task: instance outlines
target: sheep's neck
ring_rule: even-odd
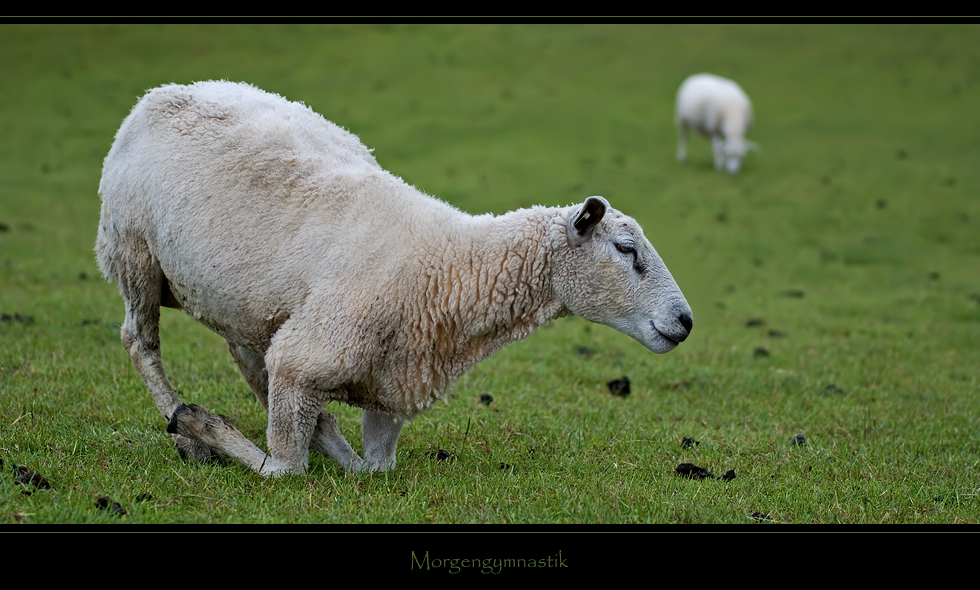
[[[444,249],[422,262],[423,292],[427,298],[431,335],[444,360],[450,360],[450,381],[471,366],[495,353],[508,344],[527,337],[537,328],[563,314],[564,307],[554,296],[551,283],[551,248],[548,241],[549,218],[554,214],[542,209],[532,209],[509,213],[501,217],[481,219],[474,230],[451,236],[443,245]]]

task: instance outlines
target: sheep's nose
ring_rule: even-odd
[[[686,329],[689,334],[693,328],[693,319],[690,313],[685,312],[680,315],[678,319],[682,326]]]

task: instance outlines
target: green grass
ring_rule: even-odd
[[[0,523],[68,524],[306,523],[321,524],[754,524],[756,512],[773,524],[975,524],[980,522],[980,199],[980,110],[980,48],[977,25],[185,25],[0,25],[0,305]],[[667,356],[654,355],[624,335],[573,317],[558,321],[474,368],[456,384],[450,399],[405,427],[396,472],[350,475],[316,454],[306,475],[266,480],[237,465],[200,465],[179,460],[152,401],[117,337],[124,308],[115,287],[102,281],[93,258],[101,164],[119,124],[144,90],[165,83],[221,78],[243,80],[303,102],[362,137],[382,165],[424,190],[472,213],[501,212],[533,204],[566,205],[597,193],[640,221],[695,310],[692,338]],[[683,77],[701,70],[734,77],[754,100],[758,122],[748,137],[761,144],[736,177],[714,173],[707,140],[692,138],[688,165],[674,162],[673,95]],[[243,433],[265,446],[265,418],[219,338],[178,311],[163,310],[163,358],[182,399],[234,417]],[[23,494],[11,465],[25,465],[47,477],[52,488]],[[736,479],[681,479],[673,469],[686,461]],[[346,436],[359,449],[358,411],[333,405]],[[605,383],[626,374],[632,382],[628,398],[612,397]],[[123,518],[93,507],[97,496],[108,495],[128,511]],[[441,448],[454,454],[444,462],[430,456]],[[701,441],[695,449],[682,446],[684,436]],[[797,433],[807,437],[804,447],[789,444]]]

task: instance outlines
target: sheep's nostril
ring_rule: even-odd
[[[678,318],[683,327],[690,333],[693,328],[693,320],[692,316],[688,313],[683,313]]]

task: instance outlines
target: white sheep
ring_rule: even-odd
[[[692,330],[692,311],[664,264],[635,221],[596,196],[565,208],[532,207],[497,216],[471,216],[423,193],[381,168],[358,138],[304,106],[245,84],[211,81],[188,85],[167,85],[147,92],[125,119],[106,158],[99,190],[102,206],[95,252],[104,276],[118,284],[127,308],[120,336],[184,457],[207,459],[219,451],[264,475],[306,471],[309,448],[331,457],[349,470],[383,470],[395,467],[395,448],[403,423],[429,407],[468,368],[557,317],[571,313],[625,332],[658,354],[674,349]],[[241,434],[227,418],[179,401],[162,366],[158,325],[160,305],[181,308],[227,340],[230,351],[257,398],[268,411],[268,455]],[[345,441],[332,415],[321,408],[332,400],[362,408],[364,460]]]
[[[756,149],[755,144],[745,139],[745,135],[753,121],[752,105],[748,97],[738,84],[731,80],[710,74],[697,74],[689,77],[682,83],[677,93],[675,119],[678,132],[678,162],[686,162],[687,152],[687,136],[691,128],[710,138],[714,154],[716,170],[726,169],[730,173],[737,173],[747,149]]]

